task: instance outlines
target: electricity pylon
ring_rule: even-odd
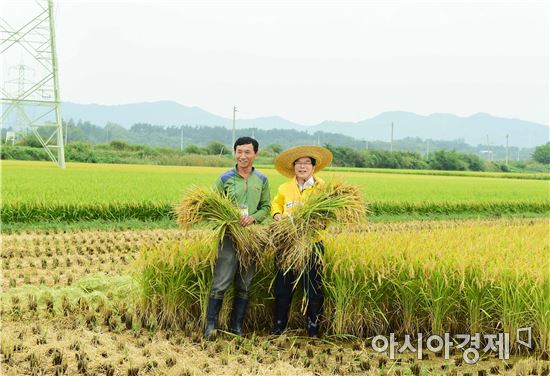
[[[35,0],[35,3],[23,2],[25,10],[5,9],[0,17],[0,54],[2,61],[3,80],[1,91],[2,113],[1,119],[2,127],[15,118],[22,120],[24,125],[31,129],[54,163],[63,169],[65,165],[63,135],[58,77],[58,73],[52,0]],[[21,76],[23,64],[13,64],[17,59],[23,59],[26,66],[32,66],[35,73],[32,79]],[[6,77],[6,67],[11,64],[16,67],[19,73],[19,80],[11,80]]]

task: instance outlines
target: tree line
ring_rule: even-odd
[[[294,130],[281,130],[237,129],[236,136],[253,136],[261,143],[260,163],[271,164],[278,153],[289,147],[306,144],[322,144],[334,153],[334,166],[409,169],[492,171],[548,171],[546,165],[550,164],[550,142],[533,150],[510,148],[508,155],[509,163],[505,164],[506,148],[493,146],[490,150],[493,161],[487,161],[489,154],[480,154],[481,150],[487,151],[487,146],[479,145],[475,147],[465,144],[463,140],[447,141],[422,140],[418,138],[410,138],[394,141],[393,145],[382,141],[365,141],[339,134],[321,132],[311,133]],[[111,122],[104,127],[81,121],[75,123],[72,119],[64,123],[66,146],[66,157],[67,161],[97,163],[143,163],[185,165],[230,165],[232,130],[222,127],[200,126],[159,126],[143,123],[134,124],[129,130]],[[30,133],[19,137],[14,146],[3,145],[1,159],[49,160],[35,136]],[[42,126],[39,130],[47,138],[52,130]],[[5,132],[10,129],[2,129],[2,142],[5,142]],[[522,161],[517,161],[520,152]]]
[[[411,151],[359,150],[345,146],[323,145],[334,154],[333,166],[348,167],[445,170],[454,171],[512,171],[516,172],[527,171],[547,172],[550,164],[550,142],[537,148],[533,154],[533,162],[511,162],[507,164],[501,161],[493,162],[483,161],[478,155],[458,152],[454,150],[438,150],[426,155]],[[66,160],[70,162],[101,163],[115,163],[177,165],[228,166],[233,164],[230,147],[218,141],[210,141],[204,146],[189,144],[182,150],[164,147],[154,147],[115,140],[108,143],[96,144],[81,142],[68,143],[65,148]],[[17,145],[3,145],[0,154],[0,159],[35,160],[49,160],[48,156],[34,136],[28,136],[18,141]],[[278,144],[262,145],[258,164],[273,164],[275,158],[284,148]]]
[[[85,142],[95,144],[108,143],[114,140],[124,141],[129,144],[140,144],[155,147],[165,147],[183,149],[189,146],[207,147],[209,142],[216,141],[229,147],[232,141],[232,132],[229,128],[197,125],[183,125],[161,126],[144,123],[137,123],[128,129],[113,123],[109,123],[103,127],[84,121],[75,122],[71,119],[64,122],[64,136],[68,144],[75,142]],[[237,136],[252,136],[258,140],[260,145],[277,144],[285,149],[294,146],[305,144],[315,144],[319,145],[328,144],[340,147],[347,147],[357,150],[387,150],[412,151],[425,155],[437,150],[455,150],[462,153],[475,154],[486,160],[505,160],[507,152],[505,146],[493,145],[481,145],[473,146],[466,143],[461,139],[451,141],[439,140],[429,140],[418,138],[406,138],[393,141],[393,145],[386,141],[376,140],[360,140],[340,134],[323,132],[309,132],[286,129],[277,129],[263,130],[251,128],[235,130]],[[530,148],[524,148],[510,147],[508,151],[509,160],[529,160],[534,150]],[[3,130],[2,138],[4,141],[6,130]],[[39,130],[46,133],[46,127]]]

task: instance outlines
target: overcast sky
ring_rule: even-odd
[[[428,2],[394,1],[359,2],[339,1],[214,2],[156,1],[67,1],[56,1],[56,26],[62,100],[83,103],[119,104],[143,101],[170,100],[189,106],[197,106],[219,115],[231,118],[233,104],[239,108],[238,116],[246,118],[277,115],[302,124],[314,124],[326,120],[360,121],[386,111],[401,110],[424,114],[443,112],[466,116],[479,112],[548,124],[549,98],[549,7],[547,1],[436,1]]]

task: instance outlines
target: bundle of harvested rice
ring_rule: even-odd
[[[179,205],[175,210],[177,217],[177,222],[182,229],[186,230],[191,226],[197,224],[203,225],[207,228],[213,230],[214,236],[221,241],[224,236],[229,236],[234,242],[241,267],[248,267],[253,262],[259,262],[269,240],[268,235],[264,226],[256,225],[251,225],[244,227],[239,223],[240,219],[240,214],[238,209],[227,196],[214,190],[198,187],[192,187],[184,196]]]
[[[349,225],[362,223],[368,210],[358,187],[338,182],[330,182],[314,190],[303,204],[295,209],[290,217],[274,223],[270,226],[271,244],[278,254],[278,260],[284,271],[294,270],[299,273],[303,271],[306,264],[311,258],[312,246],[319,238],[321,234],[330,224],[337,223],[341,225]],[[317,257],[314,259],[321,261],[323,257]]]

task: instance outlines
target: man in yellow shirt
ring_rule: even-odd
[[[271,215],[276,222],[292,216],[292,212],[295,207],[302,204],[310,193],[317,187],[325,183],[314,174],[332,163],[332,153],[327,149],[317,146],[299,146],[287,150],[279,155],[275,161],[275,168],[283,175],[289,177],[289,181],[279,186],[277,194],[272,202]],[[305,269],[301,274],[303,287],[307,298],[307,332],[310,337],[319,337],[318,325],[324,299],[322,288],[322,278],[319,268],[318,257],[324,253],[324,244],[320,241],[312,245],[312,252]],[[274,263],[276,267],[275,292],[275,315],[274,334],[280,334],[285,330],[288,320],[289,311],[296,282],[296,274],[293,270],[284,273],[279,264],[277,255]]]

